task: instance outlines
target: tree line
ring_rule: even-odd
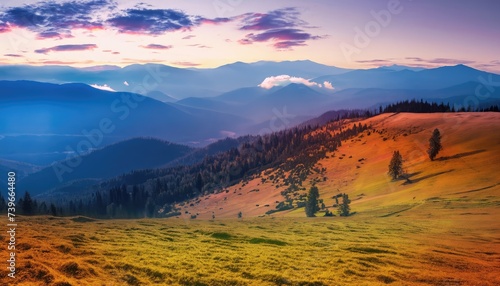
[[[456,112],[499,112],[499,108],[498,105],[493,105],[489,107],[483,108],[476,107],[475,109],[470,106],[466,107],[455,108],[455,106],[450,106],[450,104],[439,103],[432,102],[430,103],[422,99],[418,101],[414,99],[412,100],[406,100],[390,104],[384,107],[380,106],[379,109],[379,113],[396,113],[400,112],[419,113],[433,113]]]

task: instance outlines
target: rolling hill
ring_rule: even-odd
[[[135,138],[107,146],[76,158],[73,157],[44,168],[21,179],[17,187],[22,190],[27,190],[34,196],[41,194],[54,188],[70,184],[71,182],[88,180],[92,182],[98,182],[98,181],[136,170],[159,167],[165,165],[174,160],[182,157],[194,151],[189,147],[151,138]]]
[[[500,139],[496,131],[500,126],[500,113],[451,113],[419,114],[401,113],[399,114],[384,114],[355,123],[368,124],[371,128],[360,135],[343,143],[336,152],[327,153],[327,158],[321,159],[316,165],[318,169],[326,168],[325,172],[315,173],[308,178],[304,191],[299,191],[297,195],[304,195],[314,180],[320,191],[320,197],[329,209],[335,202],[333,197],[340,193],[347,193],[352,201],[352,210],[359,214],[378,216],[403,215],[407,217],[424,217],[435,212],[443,214],[458,215],[462,213],[488,213],[485,217],[492,218],[497,211],[492,211],[500,202],[498,195],[500,188],[500,174],[496,164],[500,159],[499,154]],[[227,188],[229,193],[222,192],[198,198],[193,206],[189,206],[194,200],[180,207],[187,214],[197,214],[201,218],[210,218],[213,212],[219,217],[235,217],[239,210],[247,216],[260,216],[273,209],[285,199],[281,194],[287,187],[283,183],[285,177],[277,177],[279,169],[269,169],[254,177]],[[392,181],[387,174],[389,161],[394,150],[399,150],[403,156],[405,169],[411,182],[406,184],[404,180]],[[434,128],[439,128],[443,137],[443,149],[435,161],[430,161],[426,153],[429,138]],[[305,217],[304,208],[273,213],[274,216]]]

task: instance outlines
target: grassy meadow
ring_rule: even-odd
[[[80,217],[74,218],[34,217],[20,219],[18,253],[18,271],[15,283],[4,275],[0,280],[1,285],[386,285],[498,285],[500,266],[500,229],[494,218],[499,216],[498,208],[495,213],[470,215],[464,210],[449,213],[443,219],[431,219],[426,215],[409,219],[404,214],[373,213],[345,218],[265,218],[205,220],[164,219],[124,220],[93,220]],[[428,202],[433,205],[444,202]]]

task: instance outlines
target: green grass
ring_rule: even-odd
[[[492,227],[493,216],[467,216],[459,214],[448,216],[446,220],[408,219],[397,217],[378,218],[378,213],[368,216],[359,215],[349,218],[257,218],[241,220],[228,219],[217,222],[174,219],[126,220],[85,222],[85,226],[68,218],[57,218],[51,221],[44,217],[23,218],[23,227],[19,234],[25,245],[18,253],[18,284],[29,285],[110,285],[316,285],[437,285],[451,283],[448,277],[453,277],[453,283],[460,285],[495,285],[500,279],[495,276],[500,252],[494,250],[500,239],[495,238],[498,230]],[[0,285],[9,285],[10,281],[1,276]],[[473,223],[480,218],[485,224]],[[457,223],[450,223],[451,219],[456,219]]]

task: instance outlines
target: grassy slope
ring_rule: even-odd
[[[275,200],[283,200],[279,193],[283,188],[257,178],[247,184],[230,187],[228,193],[213,194],[182,209],[192,213],[201,213],[196,220],[189,219],[190,214],[183,214],[180,218],[143,220],[88,221],[46,217],[18,218],[18,276],[25,285],[55,285],[60,281],[74,285],[277,285],[499,285],[500,257],[500,211],[498,158],[500,114],[413,114],[383,115],[367,120],[378,132],[345,142],[339,150],[319,163],[328,169],[324,175],[312,175],[328,180],[317,184],[327,206],[333,203],[332,196],[340,191],[350,194],[355,215],[347,218],[305,218],[303,209],[277,213],[271,217],[257,218],[275,205]],[[394,149],[401,150],[412,184],[404,184],[403,180],[392,182],[386,173],[391,154]],[[425,153],[428,138],[435,127],[442,131],[444,149],[436,161],[430,162]],[[200,220],[211,217],[212,211],[216,214],[216,221]],[[10,280],[1,275],[0,284],[7,284]],[[243,213],[243,220],[235,219],[240,209]],[[2,233],[0,241],[7,242],[7,236]],[[7,257],[3,248],[0,256]],[[249,192],[257,187],[260,192]]]
[[[466,207],[493,206],[498,200],[498,192],[500,188],[500,171],[497,167],[500,157],[500,137],[497,132],[500,128],[500,113],[448,113],[444,114],[384,114],[361,122],[372,126],[371,135],[366,132],[360,136],[344,143],[336,152],[328,154],[329,158],[321,160],[317,166],[327,168],[326,174],[314,174],[310,178],[319,178],[320,198],[324,199],[326,205],[331,206],[334,202],[332,197],[340,192],[349,194],[352,201],[352,209],[358,213],[378,211],[381,215],[411,207],[411,215],[428,214],[427,208],[432,208],[437,200],[444,204]],[[284,200],[280,193],[285,187],[279,184],[274,184],[268,180],[264,184],[259,176],[245,184],[239,184],[228,188],[229,192],[214,194],[189,202],[182,206],[183,217],[196,213],[202,218],[210,218],[213,212],[218,217],[236,217],[239,210],[246,216],[258,216],[275,207],[277,201]],[[405,160],[404,167],[410,175],[411,183],[406,185],[404,180],[393,182],[387,174],[389,161],[394,150],[399,150]],[[441,131],[444,149],[438,154],[437,160],[431,162],[426,153],[428,141],[435,127]],[[278,213],[277,216],[304,216],[303,208],[293,211]],[[303,185],[309,190],[310,184]],[[323,181],[323,177],[327,177],[327,181]],[[258,192],[251,191],[259,188]]]

